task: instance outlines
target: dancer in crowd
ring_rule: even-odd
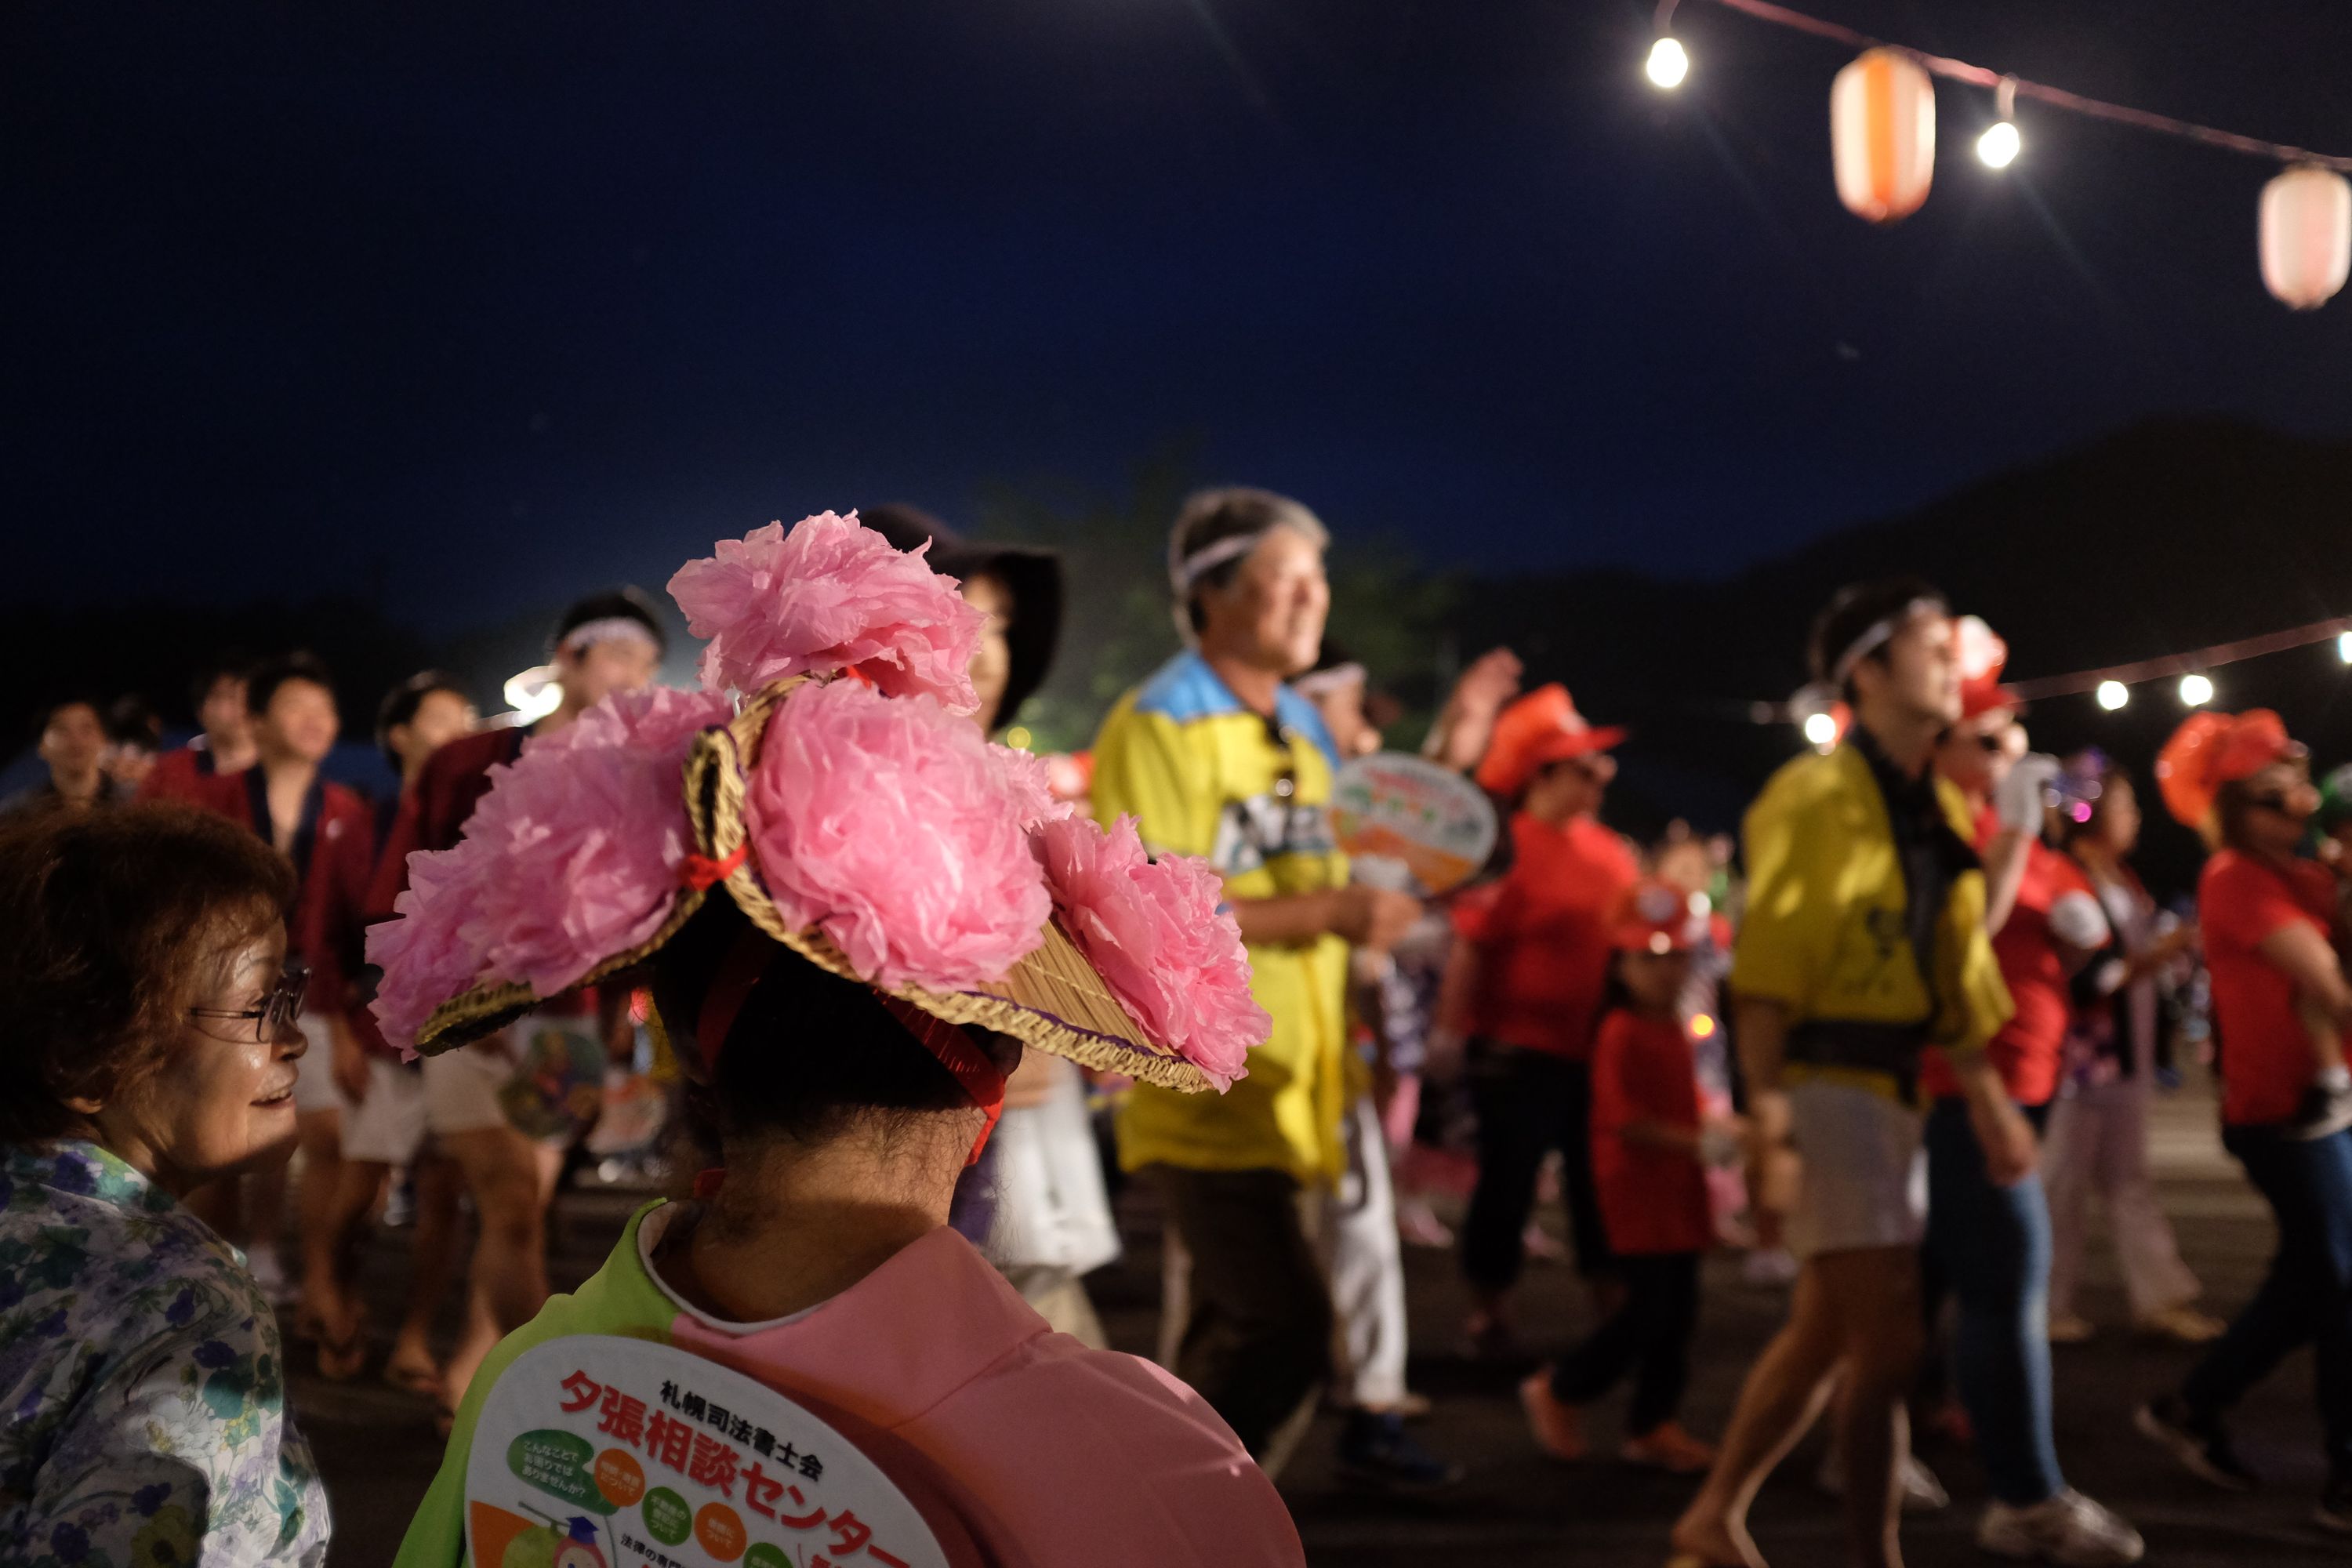
[[[1475,777],[1509,807],[1514,858],[1505,877],[1459,900],[1443,1016],[1470,1042],[1468,1069],[1477,1110],[1478,1177],[1462,1228],[1462,1265],[1475,1300],[1466,1331],[1483,1354],[1507,1355],[1515,1346],[1508,1300],[1524,1262],[1523,1242],[1546,1154],[1559,1152],[1578,1272],[1612,1300],[1609,1245],[1591,1182],[1589,1065],[1612,950],[1612,921],[1639,874],[1632,851],[1597,816],[1616,767],[1610,752],[1624,731],[1588,725],[1563,687],[1551,684],[1504,709]]]
[[[446,1398],[461,1397],[477,1366],[500,1336],[529,1320],[546,1298],[545,1219],[567,1139],[580,1112],[550,1098],[588,1099],[595,1092],[580,1085],[581,1062],[603,1058],[607,1030],[596,996],[574,995],[520,1019],[503,1032],[425,1061],[421,1080],[427,1128],[463,1173],[479,1229],[469,1277],[478,1300],[445,1370]],[[514,763],[532,738],[556,735],[609,693],[641,690],[653,680],[665,646],[658,616],[641,592],[627,588],[585,598],[569,608],[556,628],[552,660],[561,694],[557,706],[532,725],[484,730],[452,740],[430,756],[405,794],[390,838],[378,859],[367,909],[373,920],[389,919],[409,884],[412,852],[446,850],[458,843],[498,765]],[[530,1127],[517,1126],[508,1099],[531,1110]]]
[[[1066,817],[1051,801],[1034,761],[991,745],[955,714],[978,706],[966,668],[981,617],[942,580],[852,521],[829,516],[762,531],[680,572],[671,589],[711,646],[704,676],[751,696],[740,716],[725,690],[618,695],[521,760],[483,799],[478,838],[420,861],[403,918],[371,934],[387,973],[378,1002],[388,1033],[436,1050],[615,964],[649,966],[657,1013],[694,1084],[693,1112],[712,1150],[694,1199],[640,1209],[600,1273],[503,1343],[469,1392],[446,1460],[400,1551],[403,1568],[458,1563],[469,1550],[468,1468],[478,1430],[547,1404],[550,1384],[521,1373],[524,1356],[560,1342],[589,1370],[618,1334],[680,1366],[723,1363],[833,1428],[825,1463],[725,1446],[722,1464],[734,1541],[794,1531],[836,1561],[888,1559],[873,1505],[842,1506],[843,1445],[858,1450],[931,1535],[950,1562],[1299,1564],[1304,1558],[1279,1497],[1202,1400],[1148,1363],[1057,1336],[945,1221],[957,1175],[979,1152],[1024,1049],[1065,1051],[1180,1091],[1229,1082],[1266,1029],[1214,874],[1195,863],[1147,859],[1134,834]],[[569,866],[625,845],[622,874],[583,893]],[[635,1413],[647,1453],[671,1420]]]
[[[2273,1211],[2277,1247],[2261,1288],[2178,1388],[2141,1409],[2138,1425],[2202,1479],[2233,1490],[2252,1489],[2258,1478],[2237,1455],[2224,1422],[2230,1409],[2293,1352],[2309,1343],[2316,1352],[2316,1394],[2329,1471],[2316,1516],[2327,1528],[2352,1532],[2352,1132],[2311,1116],[2327,1068],[2311,1033],[2315,1019],[2336,1033],[2352,1025],[2352,990],[2327,937],[2336,907],[2333,878],[2298,852],[2319,797],[2309,780],[2307,754],[2273,711],[2255,710],[2236,716],[2200,711],[2181,726],[2162,750],[2157,773],[2166,805],[2177,820],[2201,832],[2214,850],[2200,879],[2198,911],[2221,1047],[2224,1142]]]
[[[1920,1085],[1930,1104],[1924,1134],[1928,1176],[1927,1253],[1930,1331],[1937,1299],[1948,1289],[1957,1303],[1952,1376],[1993,1497],[1979,1522],[1978,1543],[1989,1552],[2082,1564],[2133,1563],[2144,1555],[2144,1542],[2123,1520],[2066,1485],[2055,1450],[2047,1308],[2051,1221],[2040,1177],[2032,1171],[1997,1181],[1977,1135],[1971,1106],[1951,1061],[1932,1047],[1923,1058]],[[2004,653],[1970,658],[1964,649],[1961,717],[1937,747],[1935,770],[1962,794],[1988,862],[2017,865],[1991,944],[2014,1009],[1985,1052],[2009,1100],[2038,1130],[2055,1094],[2072,999],[2070,981],[2110,935],[2097,899],[2077,867],[2042,841],[2051,759],[2028,755],[2013,698],[1998,683]],[[1962,639],[2000,646],[1972,616],[1960,622]]]
[[[0,801],[0,814],[39,809],[77,811],[117,804],[131,797],[102,769],[107,736],[98,702],[77,695],[53,703],[41,710],[36,731],[37,757],[46,767],[47,777]]]
[[[102,770],[123,798],[136,797],[159,760],[163,730],[162,720],[143,698],[128,694],[110,704],[104,716],[107,742],[101,761]]]
[[[1349,1095],[1345,994],[1349,947],[1388,950],[1419,918],[1422,905],[1406,894],[1349,883],[1328,822],[1335,749],[1316,709],[1285,684],[1316,662],[1328,609],[1324,525],[1300,503],[1258,489],[1202,491],[1184,503],[1171,540],[1170,572],[1181,626],[1191,646],[1115,706],[1096,744],[1095,807],[1103,821],[1132,814],[1153,851],[1204,856],[1221,877],[1251,954],[1255,994],[1274,1018],[1273,1036],[1233,1093],[1211,1100],[1139,1084],[1119,1119],[1120,1162],[1155,1182],[1190,1261],[1190,1303],[1176,1366],[1269,1469],[1277,1471],[1330,1370],[1333,1309],[1310,1227],[1348,1163],[1343,1131]],[[1407,1436],[1396,1413],[1354,1412],[1341,1438],[1342,1467],[1370,1484],[1425,1488],[1452,1474]]]
[[[2160,1021],[2158,975],[2195,946],[2197,929],[2162,913],[2127,862],[2138,841],[2142,815],[2132,777],[2095,750],[2069,760],[2065,789],[2070,811],[2061,818],[2061,844],[2101,900],[2111,939],[2074,978],[2066,1082],[2052,1109],[2043,1150],[2043,1171],[2052,1224],[2049,1332],[2053,1343],[2080,1343],[2095,1331],[2076,1309],[2088,1208],[2095,1194],[2105,1211],[2133,1321],[2141,1331],[2188,1343],[2210,1342],[2224,1325],[2193,1306],[2201,1286],[2184,1262],[2150,1173],[2147,1148]]]
[[[239,653],[217,656],[199,669],[191,685],[191,702],[200,732],[186,745],[163,754],[141,787],[141,799],[197,800],[204,779],[241,772],[254,764],[257,756],[246,687],[251,660]]]
[[[403,1062],[382,1038],[363,1004],[373,994],[373,971],[367,968],[335,1046],[334,1073],[344,1098],[341,1175],[325,1224],[319,1265],[304,1293],[321,1321],[330,1348],[321,1364],[330,1376],[354,1376],[365,1359],[365,1313],[355,1286],[359,1247],[395,1168],[409,1167],[415,1179],[415,1219],[409,1249],[406,1305],[383,1373],[387,1383],[436,1403],[445,1422],[454,1415],[430,1341],[433,1321],[450,1283],[457,1251],[462,1174],[453,1159],[428,1140],[432,1117],[417,1065]],[[385,837],[435,751],[475,730],[477,711],[455,677],[427,669],[394,687],[379,705],[375,734],[379,748],[401,778],[401,792],[376,809]],[[486,1305],[477,1293],[468,1293],[468,1339],[496,1333]],[[370,879],[383,873],[380,857]]]
[[[374,860],[372,814],[355,792],[320,774],[339,734],[340,721],[331,678],[318,659],[298,652],[255,666],[245,684],[257,762],[240,773],[200,776],[194,791],[198,802],[257,835],[293,866],[298,893],[289,915],[289,952],[310,975],[299,1025],[310,1046],[295,1092],[301,1172],[300,1214],[302,1320],[321,1340],[320,1368],[328,1377],[350,1376],[361,1349],[341,1340],[322,1313],[334,1296],[329,1278],[331,1219],[341,1173],[341,1143],[345,1096],[335,1068],[352,1049],[347,1016],[350,981],[358,964],[362,910]],[[197,1210],[247,1249],[256,1278],[275,1292],[285,1274],[278,1255],[284,1182],[282,1166],[203,1194]]]
[[[1715,1240],[1706,1168],[1739,1149],[1738,1123],[1707,1116],[1702,1107],[1697,1062],[1683,1005],[1691,976],[1691,954],[1708,939],[1711,910],[1705,896],[1651,880],[1633,889],[1613,922],[1609,997],[1591,1057],[1592,1155],[1596,1193],[1625,1290],[1601,1325],[1568,1355],[1521,1384],[1519,1394],[1538,1447],[1554,1458],[1572,1462],[1589,1456],[1581,1410],[1631,1375],[1636,1382],[1621,1452],[1626,1462],[1680,1474],[1705,1471],[1715,1451],[1685,1430],[1676,1418],[1687,1381],[1690,1347],[1698,1321],[1701,1260]]]
[[[1816,622],[1810,658],[1817,679],[1850,703],[1855,724],[1834,752],[1801,756],[1777,773],[1746,819],[1748,899],[1735,952],[1736,1029],[1758,1156],[1793,1142],[1804,1170],[1784,1234],[1801,1265],[1788,1321],[1750,1370],[1710,1476],[1672,1531],[1678,1563],[1727,1568],[1763,1563],[1744,1520],[1759,1484],[1840,1385],[1839,1434],[1846,1463],[1850,1561],[1870,1568],[1898,1563],[1895,1468],[1908,1447],[1902,1404],[1915,1376],[1923,1337],[1917,1253],[1925,1221],[1913,1174],[1922,1132],[1914,1098],[1920,1054],[1931,1043],[1947,1050],[1995,1185],[2014,1182],[2032,1169],[2033,1132],[2005,1092],[1983,1048],[2011,1012],[1985,927],[1985,884],[1959,792],[1933,774],[1936,739],[1960,717],[1959,668],[1951,617],[1940,595],[1921,582],[1894,580],[1843,590]]]
[[[296,1134],[292,1090],[304,1043],[294,1024],[303,981],[287,963],[285,910],[295,890],[288,868],[251,836],[184,805],[139,805],[102,814],[37,814],[0,823],[0,1256],[8,1259],[7,1311],[0,1321],[0,1559],[14,1563],[322,1563],[327,1551],[329,1508],[307,1447],[287,1415],[283,1352],[273,1311],[234,1250],[183,1205],[195,1187],[287,1159]]]
[[[379,844],[389,845],[400,805],[415,789],[430,756],[448,742],[476,731],[480,717],[462,681],[446,670],[423,670],[390,689],[378,706],[374,734],[378,748],[400,781],[398,790],[378,805]]]
[[[1045,1052],[1029,1053],[1007,1084],[1005,1107],[986,1152],[959,1185],[958,1226],[971,1225],[985,1253],[1046,1321],[1094,1349],[1108,1343],[1082,1278],[1114,1260],[1121,1251],[1088,1107],[1084,1073],[1074,1062]],[[1012,723],[1047,675],[1059,637],[1063,581],[1059,557],[1042,551],[968,543],[919,508],[894,504],[863,510],[860,520],[903,552],[929,545],[925,559],[934,571],[957,579],[964,599],[986,618],[968,670],[980,705],[972,719],[992,737]]]

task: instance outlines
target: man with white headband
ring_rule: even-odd
[[[1673,1531],[1674,1562],[1693,1568],[1752,1568],[1764,1561],[1745,1527],[1747,1508],[1763,1479],[1841,1385],[1836,1418],[1847,1476],[1850,1562],[1869,1568],[1898,1563],[1895,1474],[1908,1449],[1903,1408],[1923,1346],[1918,1255],[1925,1222],[1917,1081],[1923,1050],[1942,1047],[1996,1186],[2020,1180],[2032,1169],[2034,1139],[1984,1051],[2012,1008],[1986,931],[1986,887],[1963,798],[1930,765],[1938,737],[1961,717],[1961,671],[1952,620],[1942,595],[1924,583],[1901,579],[1843,590],[1816,621],[1811,650],[1814,674],[1851,708],[1854,721],[1843,745],[1788,763],[1769,782],[1744,824],[1750,895],[1734,954],[1735,1037],[1749,1089],[1756,1162],[1791,1143],[1803,1165],[1800,1194],[1786,1218],[1787,1244],[1801,1263],[1789,1322],[1751,1368],[1709,1479]]]
[[[604,1056],[597,1000],[592,991],[530,1015],[489,1039],[424,1061],[420,1092],[395,1105],[353,1108],[345,1158],[371,1164],[397,1164],[415,1142],[417,1119],[457,1164],[476,1208],[480,1232],[473,1261],[467,1327],[444,1374],[441,1399],[445,1420],[461,1399],[476,1368],[501,1336],[530,1320],[546,1300],[544,1221],[564,1146],[575,1128],[557,1108],[502,1091],[520,1078],[567,1082]],[[377,867],[367,906],[371,921],[389,919],[408,883],[410,853],[452,848],[499,765],[514,763],[528,739],[563,728],[609,694],[648,687],[658,668],[667,641],[652,603],[637,589],[627,587],[583,598],[565,612],[551,642],[560,703],[533,724],[487,728],[452,740],[431,754],[404,798]],[[517,1125],[518,1106],[530,1125]]]
[[[1328,818],[1338,751],[1318,709],[1287,683],[1317,663],[1329,605],[1324,525],[1300,503],[1261,489],[1202,491],[1186,500],[1171,538],[1170,575],[1181,629],[1189,647],[1116,706],[1097,742],[1094,805],[1101,820],[1132,813],[1151,850],[1202,856],[1219,874],[1252,959],[1254,995],[1272,1017],[1272,1038],[1249,1055],[1250,1073],[1213,1105],[1139,1083],[1119,1121],[1120,1162],[1154,1183],[1190,1259],[1189,1303],[1173,1369],[1205,1397],[1270,1472],[1278,1469],[1330,1368],[1333,1312],[1311,1231],[1347,1163],[1341,1127],[1349,1099],[1345,992],[1350,946],[1386,950],[1420,917],[1421,905],[1406,895],[1351,883]],[[1341,1443],[1340,1462],[1353,1479],[1395,1490],[1441,1486],[1454,1473],[1406,1437],[1396,1412],[1355,1411]]]

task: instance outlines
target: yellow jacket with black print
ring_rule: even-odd
[[[1229,898],[1255,900],[1344,886],[1349,868],[1334,841],[1328,811],[1334,776],[1334,747],[1314,706],[1284,687],[1272,721],[1243,706],[1200,655],[1177,656],[1117,705],[1106,721],[1095,747],[1094,808],[1103,821],[1133,814],[1150,849],[1204,857],[1222,875]],[[1187,1095],[1139,1084],[1119,1117],[1121,1165],[1131,1170],[1157,1163],[1197,1170],[1281,1169],[1303,1182],[1333,1181],[1345,1166],[1340,1128],[1347,1093],[1345,988],[1348,944],[1328,935],[1298,945],[1250,944],[1254,994],[1274,1021],[1270,1039],[1248,1056],[1247,1075],[1223,1095]]]
[[[1927,973],[1906,931],[1907,884],[1881,787],[1863,751],[1850,742],[1827,754],[1797,758],[1779,770],[1747,815],[1743,847],[1749,882],[1746,910],[1736,942],[1731,984],[1738,997],[1779,1002],[1790,1014],[1785,1077],[1857,1082],[1906,1100],[1915,1097],[1917,1051],[1930,1044],[1958,1054],[1982,1049],[2011,1015],[2011,1004],[1985,927],[1987,891],[1983,871],[1972,865],[1951,878],[1935,924]],[[1972,837],[1966,802],[1953,784],[1938,780],[1936,800],[1962,847]]]

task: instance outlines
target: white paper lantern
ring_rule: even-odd
[[[1868,50],[1843,68],[1833,81],[1831,108],[1834,177],[1840,199],[1854,214],[1876,225],[1895,222],[1916,211],[1925,200],[1931,182],[1935,142],[1934,86],[1927,73],[1912,57],[1883,46]]]
[[[2316,309],[2341,289],[2352,269],[2352,184],[2338,174],[2314,164],[2302,164],[2278,174],[2263,186],[2259,220],[2261,267],[2265,286],[2273,296],[2297,310]]]

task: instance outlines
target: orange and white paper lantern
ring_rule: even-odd
[[[1935,103],[1932,79],[1914,58],[1891,47],[1874,47],[1845,66],[1833,80],[1831,109],[1834,178],[1840,199],[1854,214],[1877,225],[1895,222],[1914,213],[1925,201],[1931,183],[1935,141]]]
[[[2267,183],[2261,196],[2259,224],[2261,270],[2267,290],[2291,308],[2299,310],[2316,309],[2342,289],[2352,271],[2352,184],[2339,174],[2313,163],[2290,168]]]

